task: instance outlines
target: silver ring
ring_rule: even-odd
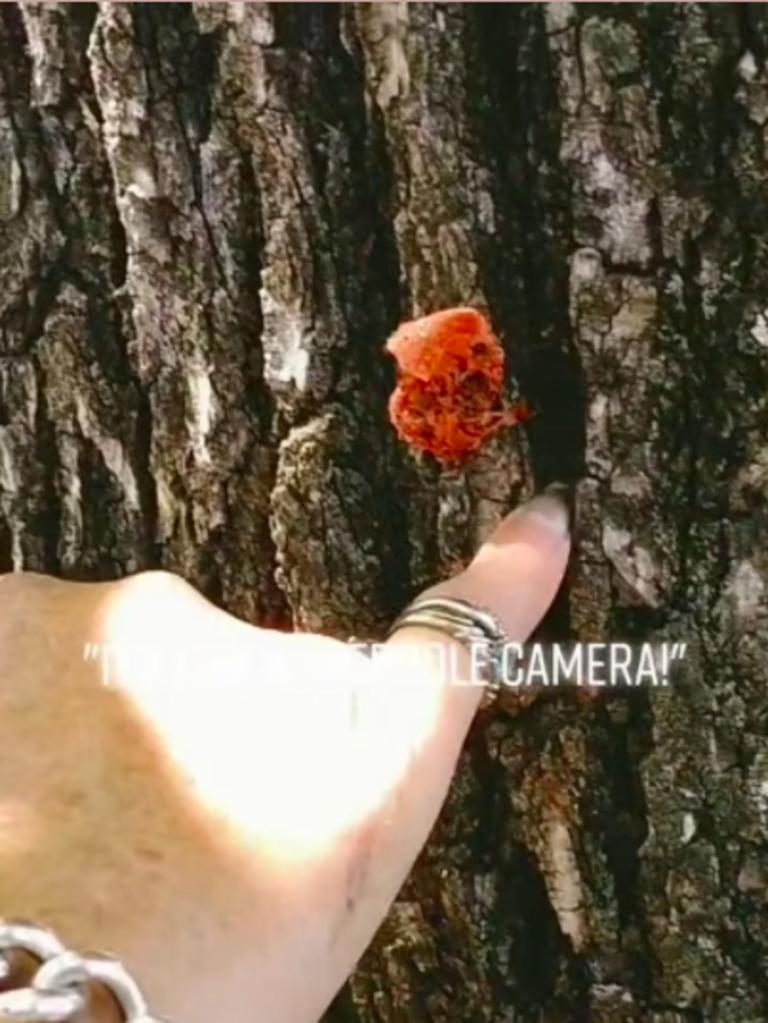
[[[398,615],[389,630],[390,636],[400,629],[410,627],[427,627],[442,633],[460,642],[468,649],[479,646],[483,651],[483,659],[481,665],[481,680],[494,692],[500,688],[504,679],[504,652],[511,639],[496,615],[488,609],[460,598],[436,596],[418,597]]]

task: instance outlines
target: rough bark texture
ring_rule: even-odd
[[[568,698],[538,702],[518,716],[501,707],[477,723],[440,824],[371,952],[328,1016],[335,1021],[749,1023],[768,1020],[768,620],[766,529],[768,481],[768,10],[764,4],[283,5],[13,4],[0,5],[0,570],[25,567],[82,579],[108,578],[158,565],[180,572],[225,606],[254,621],[322,629],[341,636],[376,634],[410,596],[464,558],[491,523],[534,486],[557,478],[576,483],[578,548],[571,577],[546,626],[551,636],[688,640],[686,673],[671,697],[638,693],[580,706]],[[505,433],[464,470],[443,471],[400,447],[385,416],[394,374],[380,347],[399,320],[461,302],[488,310],[507,348],[511,384],[540,409],[529,429]]]

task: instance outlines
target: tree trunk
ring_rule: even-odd
[[[580,704],[569,696],[537,701],[519,715],[503,704],[476,722],[440,824],[376,942],[328,1016],[339,1023],[768,1021],[768,544],[768,166],[768,4],[55,4],[0,4],[0,570],[36,569],[75,579],[106,579],[153,566],[176,570],[230,610],[259,623],[375,637],[410,597],[464,560],[494,521],[535,487],[558,478],[576,486],[576,549],[570,577],[543,630],[549,638],[687,641],[686,667],[671,695],[639,690]],[[386,416],[394,373],[381,345],[400,320],[459,303],[486,309],[506,346],[510,385],[539,409],[527,429],[504,432],[464,468],[447,470],[401,446]]]

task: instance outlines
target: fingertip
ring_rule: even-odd
[[[568,489],[563,484],[553,484],[507,515],[479,549],[467,571],[475,570],[490,560],[495,561],[500,558],[506,563],[510,558],[519,563],[522,549],[528,550],[562,575],[570,553],[571,538],[570,527],[572,516]]]
[[[566,488],[554,484],[508,515],[480,548],[471,563],[460,576],[440,586],[445,591],[462,591],[469,598],[485,604],[499,616],[514,639],[525,639],[545,614],[556,594],[566,570],[570,549],[570,510]]]
[[[555,539],[570,541],[571,506],[568,488],[563,484],[556,483],[549,486],[505,517],[489,539],[490,543],[503,544],[534,527],[548,531]]]

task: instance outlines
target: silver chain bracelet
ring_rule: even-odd
[[[113,957],[100,954],[81,955],[66,948],[52,932],[35,924],[22,921],[0,921],[0,1020],[16,1023],[68,1023],[84,1011],[88,1003],[87,987],[93,983],[100,983],[108,989],[122,1013],[125,1023],[164,1023],[151,1014],[139,986],[120,961]],[[11,956],[15,952],[24,952],[38,960],[39,965],[28,986],[7,990],[12,972]]]

